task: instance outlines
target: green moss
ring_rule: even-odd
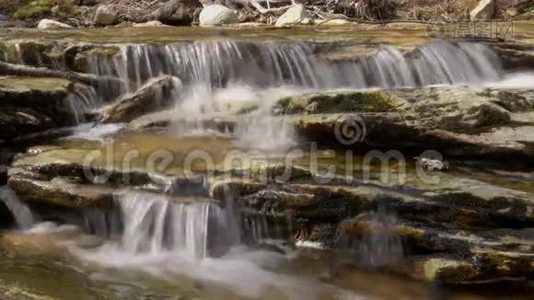
[[[306,113],[310,114],[327,113],[352,112],[384,112],[393,110],[395,107],[394,102],[390,95],[382,92],[339,92],[337,93],[328,93],[310,94],[299,96],[286,97],[280,100],[276,105],[275,110],[280,113],[289,114],[295,114]]]
[[[74,0],[34,0],[19,8],[13,15],[14,19],[22,20],[31,18],[34,19],[41,18],[45,16],[53,14],[60,17],[65,16],[70,16],[76,13],[77,7]],[[52,9],[57,5],[57,10]]]

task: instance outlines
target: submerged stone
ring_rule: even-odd
[[[99,247],[104,244],[104,239],[101,237],[94,235],[81,235],[81,236],[77,238],[75,242],[76,246],[77,246],[84,249],[90,249]]]

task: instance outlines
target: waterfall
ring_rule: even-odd
[[[348,252],[349,256],[355,257],[359,265],[367,267],[374,267],[393,266],[401,263],[404,257],[404,250],[401,236],[398,234],[397,219],[394,213],[387,210],[383,204],[379,204],[378,210],[367,213],[363,213],[348,221],[348,222],[358,224],[359,230],[357,238],[352,234],[347,234],[339,231],[336,243],[336,248],[341,250],[341,252]]]
[[[65,100],[65,104],[70,110],[73,115],[73,120],[76,125],[83,123],[87,121],[85,115],[89,111],[97,108],[103,104],[94,88],[81,85],[74,85],[73,90],[67,97]]]
[[[484,45],[471,43],[439,41],[407,53],[390,46],[381,46],[375,56],[354,61],[329,62],[317,54],[313,44],[297,42],[253,42],[233,40],[208,41],[186,42],[166,44],[125,44],[116,46],[116,55],[92,53],[89,58],[89,72],[104,75],[120,77],[125,83],[118,94],[131,93],[156,76],[171,75],[181,80],[180,91],[174,93],[175,118],[193,120],[188,127],[176,129],[176,134],[190,134],[205,133],[201,120],[210,119],[224,112],[225,103],[220,99],[222,89],[232,91],[235,98],[242,98],[242,91],[261,107],[274,102],[281,93],[273,92],[276,88],[286,93],[331,89],[397,88],[445,84],[477,84],[502,78],[503,74],[498,57]],[[290,128],[280,128],[280,122],[271,122],[269,109],[265,107],[249,118],[239,118],[236,135],[241,144],[264,150],[287,150],[296,140]],[[116,88],[102,86],[97,89],[102,97],[109,98],[118,93]]]
[[[369,224],[368,233],[364,235],[357,246],[357,250],[360,256],[360,263],[365,266],[378,267],[398,264],[402,261],[404,254],[401,237],[396,233],[394,226],[396,223],[396,218],[391,214],[379,210],[377,213],[371,213]]]
[[[139,87],[148,79],[163,74],[177,76],[192,88],[197,89],[201,86],[208,89],[203,92],[211,93],[213,88],[224,87],[233,82],[264,88],[283,85],[322,89],[347,87],[354,88],[380,87],[384,88],[407,87],[436,84],[474,83],[501,78],[503,72],[498,57],[488,48],[481,44],[471,43],[439,41],[405,54],[398,49],[390,46],[382,46],[374,57],[353,62],[349,61],[330,63],[316,55],[311,45],[304,43],[251,42],[224,40],[222,41],[207,41],[161,45],[138,44],[134,45],[121,45],[119,54],[115,56],[93,57],[90,71],[97,74],[118,76],[130,83],[126,86],[130,92]]]
[[[131,192],[126,194],[117,196],[117,200],[121,208],[124,230],[122,238],[122,249],[128,253],[141,255],[147,253],[152,254],[164,252],[170,252],[179,254],[189,258],[203,258],[208,256],[210,248],[227,247],[236,240],[237,232],[230,232],[236,227],[230,225],[235,221],[229,212],[212,202],[207,201],[188,203],[175,203],[166,196],[146,193]]]
[[[29,208],[19,200],[15,193],[8,187],[0,187],[0,200],[3,201],[6,206],[11,213],[14,217],[18,229],[29,229],[33,225],[34,221],[33,216]]]

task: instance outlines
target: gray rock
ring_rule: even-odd
[[[200,26],[218,26],[226,24],[233,24],[239,22],[236,12],[222,5],[218,4],[213,4],[215,5],[210,5],[206,7],[201,11],[199,19],[200,23]]]
[[[312,17],[302,4],[298,4],[290,8],[281,16],[276,20],[275,26],[279,27],[288,25],[301,24],[310,24],[312,21]]]
[[[97,25],[101,25],[106,26],[115,24],[118,20],[117,12],[111,7],[106,5],[100,5],[97,10],[94,17],[94,23]]]
[[[2,14],[0,14],[0,22],[5,21],[9,21],[9,18],[6,16]]]
[[[98,236],[94,235],[81,235],[81,236],[77,238],[75,242],[77,246],[84,249],[88,249],[100,247],[104,242],[104,239]]]

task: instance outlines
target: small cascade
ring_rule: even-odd
[[[10,188],[6,187],[0,187],[0,201],[3,201],[6,206],[13,216],[15,220],[18,229],[29,229],[34,223],[34,219],[32,214],[29,208],[23,203],[19,200],[17,196]]]
[[[263,88],[281,86],[295,86],[319,89],[332,88],[411,87],[434,84],[476,83],[500,78],[503,74],[498,57],[485,45],[473,43],[453,43],[441,41],[425,46],[407,54],[402,53],[399,49],[389,46],[382,46],[376,56],[356,62],[345,61],[336,63],[329,63],[316,55],[310,45],[305,43],[293,43],[249,42],[225,40],[161,45],[140,44],[120,46],[120,54],[115,56],[93,57],[90,71],[94,73],[117,76],[127,81],[127,92],[132,92],[149,79],[164,74],[176,76],[189,85],[191,89],[198,90],[200,86],[208,89],[200,92],[203,98],[212,93],[214,88],[225,87],[232,83],[240,83],[245,85]]]
[[[124,251],[133,254],[171,252],[191,258],[203,258],[208,256],[210,251],[218,247],[231,246],[227,244],[233,242],[239,234],[238,232],[229,232],[236,228],[230,224],[234,221],[226,210],[211,202],[175,203],[163,195],[156,195],[144,193],[132,193],[118,196],[117,200],[121,208],[124,230],[122,238],[122,247]]]
[[[420,87],[428,85],[475,84],[502,79],[503,73],[498,57],[484,45],[470,43],[439,41],[408,53],[390,46],[382,46],[374,57],[366,58],[356,61],[330,62],[317,55],[313,44],[294,42],[252,42],[232,40],[218,40],[164,44],[148,44],[120,45],[116,55],[93,53],[89,59],[89,72],[101,75],[120,77],[125,83],[121,88],[101,86],[97,88],[99,95],[107,99],[135,91],[152,78],[163,75],[171,75],[181,80],[180,91],[173,92],[176,120],[188,119],[187,128],[172,128],[178,134],[206,134],[202,120],[212,119],[224,112],[225,103],[220,101],[221,90],[237,91],[232,96],[240,99],[239,91],[245,91],[261,106],[267,106],[277,99],[277,93],[263,93],[277,89],[292,90],[295,94],[313,90]],[[239,120],[236,134],[240,144],[253,145],[262,150],[287,150],[296,139],[290,128],[280,127],[283,122],[271,120],[269,108],[258,110],[255,115]]]
[[[364,266],[378,267],[383,266],[396,265],[402,261],[404,253],[401,239],[395,231],[396,218],[391,214],[386,213],[383,211],[378,211],[380,212],[372,213],[370,217],[368,233],[363,236],[358,246],[357,250],[360,256],[360,263]]]
[[[266,107],[240,119],[237,124],[234,134],[238,137],[240,146],[243,146],[248,149],[253,149],[263,151],[284,151],[296,145],[297,135],[293,126],[288,122],[284,121],[279,117],[272,116],[268,110],[269,106]]]
[[[362,214],[347,222],[358,224],[356,227],[360,228],[360,236],[356,237],[352,234],[338,233],[338,238],[336,244],[336,248],[341,250],[341,252],[347,252],[352,258],[356,258],[358,264],[367,267],[378,267],[393,266],[401,263],[404,257],[404,251],[402,241],[396,230],[397,219],[394,214],[386,210],[384,207],[380,206],[377,211]]]
[[[81,124],[87,121],[85,114],[90,111],[97,108],[103,104],[94,88],[81,85],[74,85],[74,88],[65,100],[65,105],[69,108],[73,115],[73,120],[75,125]]]

